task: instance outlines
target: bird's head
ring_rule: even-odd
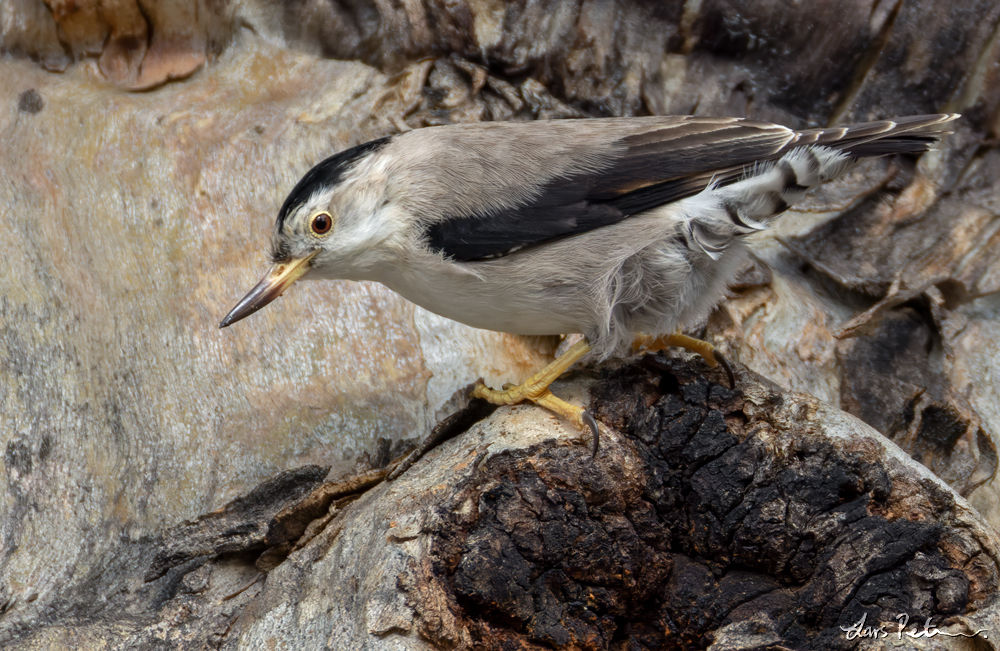
[[[304,276],[324,278],[350,277],[350,268],[366,255],[366,245],[370,242],[369,229],[372,213],[365,204],[369,202],[364,188],[359,188],[351,173],[360,164],[370,160],[389,139],[384,138],[354,147],[325,160],[311,169],[293,189],[280,209],[272,238],[271,253],[272,267],[260,282],[246,294],[221,322],[220,327],[226,327],[252,314],[276,299],[296,281]]]

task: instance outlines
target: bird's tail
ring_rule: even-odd
[[[796,131],[796,137],[788,146],[795,147],[812,145],[829,147],[856,159],[898,154],[915,154],[927,151],[944,136],[948,134],[947,125],[958,118],[958,113],[915,116],[835,127]]]
[[[771,218],[785,211],[813,188],[838,177],[860,159],[895,154],[915,154],[927,151],[946,134],[945,125],[958,117],[955,113],[938,115],[918,116],[838,127],[798,131],[772,164],[765,163],[744,174],[742,179],[725,185],[714,184],[698,195],[683,200],[687,216],[685,236],[689,246],[717,259],[725,252],[734,236],[745,235],[767,228]]]

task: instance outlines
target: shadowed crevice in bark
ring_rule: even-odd
[[[260,484],[248,493],[233,500],[222,508],[191,521],[182,523],[165,532],[158,544],[158,550],[143,580],[148,582],[160,578],[170,569],[195,558],[225,553],[242,552],[264,548],[275,517],[285,509],[307,497],[312,489],[321,483],[329,471],[329,467],[306,466],[281,473]],[[323,515],[319,510],[312,518]]]
[[[968,496],[975,488],[992,479],[997,469],[996,447],[974,409],[941,371],[937,371],[931,357],[941,345],[933,320],[926,312],[908,304],[887,312],[877,324],[871,334],[842,341],[838,345],[842,381],[841,408],[860,418],[891,439],[964,496]]]

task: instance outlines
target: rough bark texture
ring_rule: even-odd
[[[694,374],[647,357],[642,363],[607,369],[590,391],[599,417],[625,435],[628,462],[589,464],[577,451],[550,447],[494,457],[465,485],[444,520],[446,537],[435,545],[435,572],[453,587],[459,606],[473,623],[472,638],[484,648],[704,648],[726,628],[755,622],[757,636],[798,649],[856,648],[843,631],[866,614],[871,621],[890,622],[898,614],[918,609],[935,618],[966,613],[993,602],[998,578],[996,562],[966,547],[958,554],[942,519],[921,520],[924,510],[955,512],[955,494],[920,479],[894,476],[889,456],[856,440],[842,446],[821,436],[803,436],[814,417],[800,396],[784,396],[752,378],[747,386],[750,401]],[[907,483],[916,480],[922,493],[916,503],[906,503]]]
[[[45,613],[45,622],[6,627],[4,648],[82,647],[220,649],[289,645],[304,648],[648,649],[735,648],[853,649],[878,647],[879,639],[847,635],[860,620],[891,633],[900,613],[912,619],[903,639],[917,648],[949,648],[949,638],[915,639],[929,617],[935,629],[975,637],[984,645],[999,624],[997,535],[962,498],[865,425],[807,396],[784,393],[750,372],[742,372],[737,393],[707,379],[702,364],[650,357],[602,366],[589,390],[596,413],[609,429],[600,456],[591,460],[587,446],[566,439],[563,427],[537,407],[505,408],[464,435],[445,443],[393,483],[380,482],[383,471],[352,482],[318,483],[327,469],[307,468],[280,474],[225,507],[151,539],[129,543],[78,591]]]
[[[0,375],[0,641],[5,648],[269,648],[415,648],[508,645],[500,648],[647,648],[713,644],[715,649],[889,644],[889,638],[849,640],[837,630],[862,611],[870,622],[953,618],[955,630],[1000,632],[990,600],[998,551],[993,536],[959,494],[995,525],[1000,522],[995,437],[1000,427],[999,257],[1000,7],[996,2],[705,2],[580,1],[169,2],[0,0]],[[612,369],[594,388],[595,406],[611,427],[607,455],[590,465],[582,448],[553,444],[552,421],[529,408],[496,412],[490,429],[473,429],[387,485],[380,468],[457,407],[453,395],[480,375],[493,385],[522,379],[548,359],[558,342],[474,331],[423,312],[375,284],[307,283],[235,330],[219,333],[216,323],[264,270],[268,234],[285,193],[312,164],[349,145],[400,130],[456,121],[682,113],[747,116],[800,127],[938,111],[964,113],[940,150],[915,160],[880,160],[817,192],[753,244],[757,257],[710,320],[690,327],[764,377],[861,417],[911,456],[819,401],[767,388],[743,401],[702,386],[688,370],[671,380],[654,367]],[[900,641],[929,649],[950,642],[941,635]]]

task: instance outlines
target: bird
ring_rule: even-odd
[[[682,328],[700,322],[719,303],[748,253],[746,237],[765,228],[811,189],[840,176],[864,158],[928,152],[944,135],[958,114],[934,114],[799,130],[773,123],[733,117],[658,116],[454,124],[409,130],[354,146],[317,163],[295,185],[279,209],[271,239],[269,271],[223,319],[219,328],[230,326],[272,302],[299,279],[335,279],[378,282],[429,311],[476,328],[525,335],[584,335],[575,345],[520,385],[493,389],[478,381],[471,394],[498,406],[533,401],[593,435],[592,453],[597,455],[599,430],[591,412],[554,396],[548,386],[581,358],[598,361],[634,350],[682,346],[700,354],[711,367],[722,363],[734,384],[729,362],[709,343],[681,334]]]

